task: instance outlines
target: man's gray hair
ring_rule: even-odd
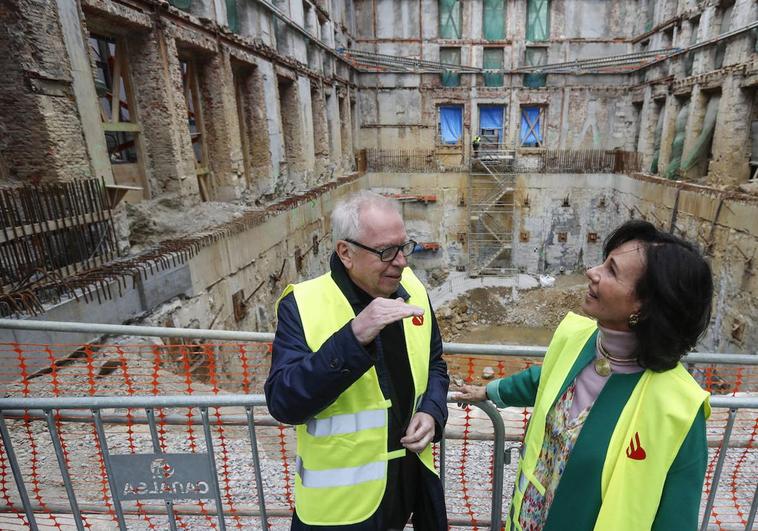
[[[345,199],[337,203],[331,215],[332,235],[333,245],[335,249],[338,241],[349,239],[357,240],[361,237],[360,214],[366,207],[375,207],[394,211],[402,215],[399,202],[370,191],[363,190],[352,194]]]

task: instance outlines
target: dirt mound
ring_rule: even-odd
[[[586,292],[586,284],[582,277],[575,275],[573,279],[562,280],[553,287],[536,289],[525,291],[515,291],[511,288],[502,287],[488,288],[476,288],[460,295],[458,298],[436,310],[444,341],[454,341],[465,331],[475,326],[486,325],[504,325],[521,326],[529,328],[555,328],[568,311],[579,312],[581,304]]]

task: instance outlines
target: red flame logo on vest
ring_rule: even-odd
[[[636,431],[634,437],[630,440],[630,444],[626,450],[626,454],[628,458],[636,460],[644,460],[646,457],[646,453],[641,445],[640,440],[639,433]]]
[[[422,326],[424,321],[423,315],[419,316],[413,316],[412,321],[413,325],[418,326]]]

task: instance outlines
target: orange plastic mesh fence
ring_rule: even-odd
[[[129,343],[114,342],[106,345],[59,345],[0,344],[0,387],[6,396],[40,397],[73,396],[217,394],[233,392],[262,393],[270,362],[270,343],[170,343],[132,338]],[[451,529],[488,528],[492,499],[493,448],[491,420],[478,408],[451,404],[445,446],[445,486]],[[258,492],[245,409],[225,407],[208,410],[226,527],[236,529],[260,529]],[[5,419],[40,528],[69,529],[72,524],[67,497],[45,421],[28,413]],[[87,528],[94,529],[115,525],[116,516],[99,441],[89,411],[64,411],[55,419],[69,475]],[[758,475],[758,410],[739,410],[710,521],[723,529],[745,526]],[[287,529],[294,501],[295,429],[275,423],[265,407],[254,407],[253,412],[269,529]],[[166,453],[206,452],[206,444],[198,408],[160,408],[155,411],[159,447]],[[153,445],[144,409],[102,410],[108,447],[111,454],[152,453]],[[446,355],[452,381],[483,383],[488,378],[506,376],[540,362],[540,358]],[[758,380],[755,367],[711,365],[691,368],[700,383],[715,394],[738,395],[756,391]],[[4,447],[0,454],[0,529],[24,529],[28,526]],[[168,524],[164,503],[158,499],[122,503],[130,529],[166,529]],[[175,511],[179,529],[218,529],[215,500],[176,502]],[[727,420],[727,410],[715,409],[708,425],[710,456],[702,505],[713,487],[713,473]],[[526,407],[501,409],[506,431],[506,448],[518,446],[525,432],[529,411]],[[512,463],[505,468],[504,511],[511,496],[517,454],[514,450]],[[440,448],[435,446],[435,457],[439,462]]]

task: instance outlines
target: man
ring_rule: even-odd
[[[472,140],[472,144],[474,156],[476,158],[478,158],[479,154],[479,149],[481,141],[481,137],[478,135],[474,135],[473,139]]]
[[[286,288],[279,301],[277,329],[273,346],[272,367],[264,388],[270,413],[281,422],[297,425],[297,454],[293,530],[349,529],[357,531],[403,529],[412,513],[415,530],[447,530],[443,489],[433,462],[431,443],[441,439],[447,416],[446,397],[449,383],[438,326],[425,290],[406,263],[416,244],[408,238],[397,203],[365,190],[336,205],[331,217],[334,247],[328,274]]]

